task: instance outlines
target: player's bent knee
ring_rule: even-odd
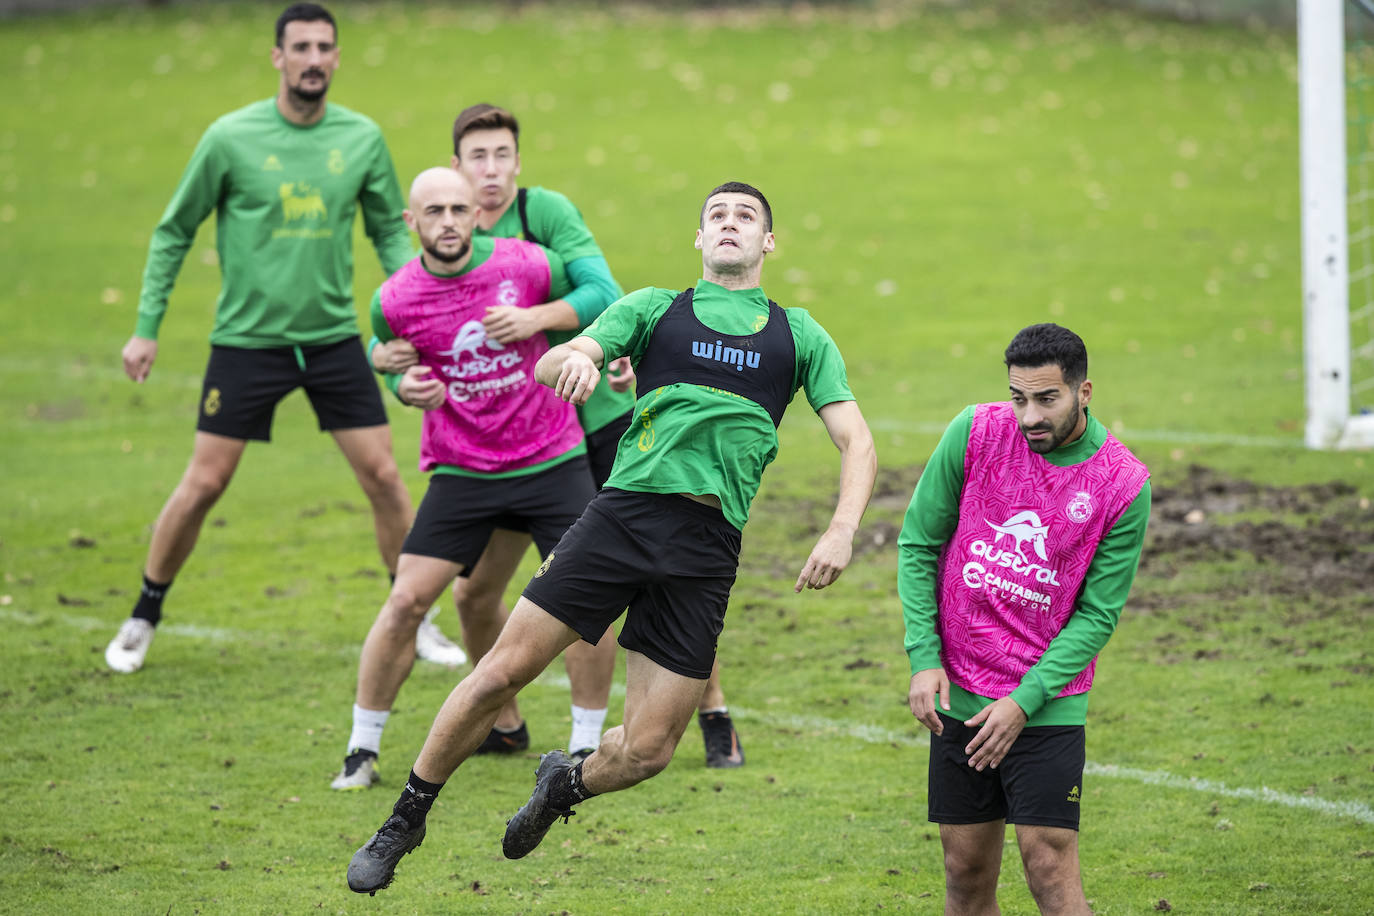
[[[621,763],[627,773],[639,781],[649,778],[663,771],[671,761],[676,746],[662,742],[644,743],[631,741],[624,746],[621,752]]]
[[[416,630],[432,603],[417,592],[398,581],[393,587],[381,614],[381,619],[389,626],[401,629]]]
[[[482,660],[467,678],[474,693],[474,698],[479,704],[502,705],[517,694],[520,689],[532,680],[534,675],[527,676],[523,669],[489,653]]]

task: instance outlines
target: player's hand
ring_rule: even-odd
[[[158,345],[156,340],[135,336],[131,337],[122,350],[122,358],[124,370],[129,377],[136,382],[141,383],[145,381],[150,372],[157,355]]]
[[[532,310],[515,306],[495,306],[487,308],[482,324],[488,336],[502,345],[527,339],[543,329]]]
[[[847,566],[852,556],[852,542],[854,531],[833,526],[824,532],[813,549],[794,586],[794,592],[799,593],[804,588],[820,589],[832,584]]]
[[[950,683],[943,668],[934,668],[917,672],[911,676],[908,699],[912,715],[935,735],[942,735],[943,725],[936,708],[936,698],[939,697],[939,708],[946,712],[950,712]]]
[[[630,357],[620,357],[610,362],[607,367],[606,380],[613,392],[621,393],[630,390],[634,385],[636,377]]]
[[[408,340],[397,338],[374,347],[370,355],[374,368],[381,372],[400,373],[418,364],[418,355],[413,345]]]
[[[963,724],[970,727],[980,725],[979,731],[965,748],[965,753],[970,755],[969,765],[980,771],[988,767],[995,769],[1002,761],[1026,724],[1027,715],[1011,697],[1004,697],[983,708],[984,709]]]
[[[573,348],[562,366],[553,389],[559,398],[578,406],[584,405],[602,375],[589,356]]]
[[[446,398],[446,385],[442,380],[428,377],[433,370],[427,366],[413,366],[407,369],[398,386],[398,394],[403,403],[427,410],[433,410],[442,406]]]

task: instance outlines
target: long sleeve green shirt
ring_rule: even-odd
[[[1097,547],[1071,617],[1011,695],[1028,717],[1027,726],[1085,724],[1088,693],[1058,698],[1058,693],[1103,649],[1115,629],[1135,576],[1143,544],[1151,500],[1149,480]],[[905,645],[912,673],[941,667],[941,640],[937,630],[940,555],[958,525],[960,497],[964,486],[964,462],[975,409],[970,405],[950,423],[924,469],[908,509],[899,538],[898,583],[905,624]],[[1090,414],[1082,437],[1043,456],[1053,464],[1064,468],[1087,460],[1101,447],[1107,436],[1105,427]],[[951,684],[951,716],[968,719],[998,697],[982,697]]]
[[[219,345],[252,348],[327,344],[359,334],[353,300],[352,224],[360,206],[366,230],[388,275],[415,255],[401,215],[403,203],[392,161],[379,127],[368,118],[331,102],[320,122],[305,127],[286,120],[270,98],[225,115],[206,129],[152,237],[138,310],[135,335],[156,340],[174,282],[200,224],[216,210],[216,245],[223,278],[210,342]]]

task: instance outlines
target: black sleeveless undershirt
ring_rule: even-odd
[[[796,359],[795,341],[783,309],[770,299],[768,320],[762,329],[750,335],[728,335],[712,330],[697,319],[692,307],[693,289],[689,288],[678,295],[652,331],[646,350],[635,369],[640,397],[657,388],[674,383],[687,383],[722,389],[756,402],[768,412],[776,428],[793,394]]]

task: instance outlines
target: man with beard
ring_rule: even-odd
[[[571,289],[561,259],[539,246],[519,240],[472,235],[478,212],[472,187],[463,175],[447,167],[423,171],[412,185],[406,223],[418,234],[423,252],[382,284],[372,303],[373,331],[382,342],[403,337],[414,347],[418,362],[400,374],[388,373],[387,385],[403,403],[425,409],[419,467],[434,474],[400,553],[397,578],[363,645],[354,708],[373,711],[371,721],[355,716],[349,747],[371,750],[359,760],[349,759],[332,786],[337,789],[365,789],[377,782],[376,753],[389,712],[414,660],[414,633],[433,602],[455,578],[471,572],[498,523],[529,531],[542,556],[548,554],[594,493],[584,439],[575,408],[535,381],[535,363],[549,348],[543,332],[507,344],[492,339],[482,323],[492,305],[529,309],[564,295]]]
[[[1086,349],[1078,335],[1051,323],[1023,328],[1005,350],[1011,402],[969,406],[950,424],[920,477],[899,538],[899,580],[910,668],[909,705],[914,716],[931,731],[927,816],[940,826],[946,877],[946,913],[994,913],[1006,823],[1014,824],[1028,884],[1042,913],[1089,914],[1080,874],[1077,837],[1084,765],[1086,709],[1097,657],[1117,625],[1139,562],[1150,506],[1149,471],[1091,413]]]
[[[521,858],[537,847],[555,821],[595,795],[628,789],[665,769],[707,686],[737,569],[742,531],[765,469],[778,452],[777,426],[796,392],[802,388],[840,454],[839,492],[832,518],[805,561],[793,589],[828,587],[848,568],[855,533],[871,493],[877,465],[872,436],[848,385],[843,358],[830,336],[805,309],[779,307],[759,287],[765,255],[775,249],[770,206],[757,187],[730,181],[712,190],[701,207],[695,245],[701,252],[702,280],[686,290],[643,288],[614,303],[582,334],[547,351],[536,367],[537,378],[567,403],[583,403],[599,383],[605,362],[630,355],[639,378],[634,434],[623,437],[610,478],[531,579],[495,644],[449,696],[439,712],[391,816],[351,860],[346,877],[353,891],[370,894],[389,885],[399,860],[425,839],[427,814],[449,777],[476,749],[504,704],[576,639],[598,639],[624,613],[618,642],[627,650],[624,722],[606,733],[599,747],[581,762],[556,749],[542,756],[532,797],[508,822],[502,845],[506,858]]]
[[[378,548],[391,574],[411,517],[411,501],[395,465],[385,410],[359,341],[352,294],[352,224],[360,206],[366,232],[388,274],[414,255],[401,215],[403,205],[389,151],[375,122],[325,99],[339,57],[334,20],[326,8],[296,3],[280,15],[270,59],[281,75],[277,95],[221,117],[204,133],[152,238],[135,329],[122,354],[125,372],[139,384],[146,380],[158,353],[157,335],[177,273],[203,219],[217,209],[217,249],[224,282],[218,299],[192,457],[187,470],[156,521],[136,605],[105,653],[109,667],[126,674],[140,669],[161,618],[164,595],[191,552],[207,514],[229,484],[249,440],[269,441],[275,405],[297,386],[305,389],[322,429],[331,432],[371,503]]]

